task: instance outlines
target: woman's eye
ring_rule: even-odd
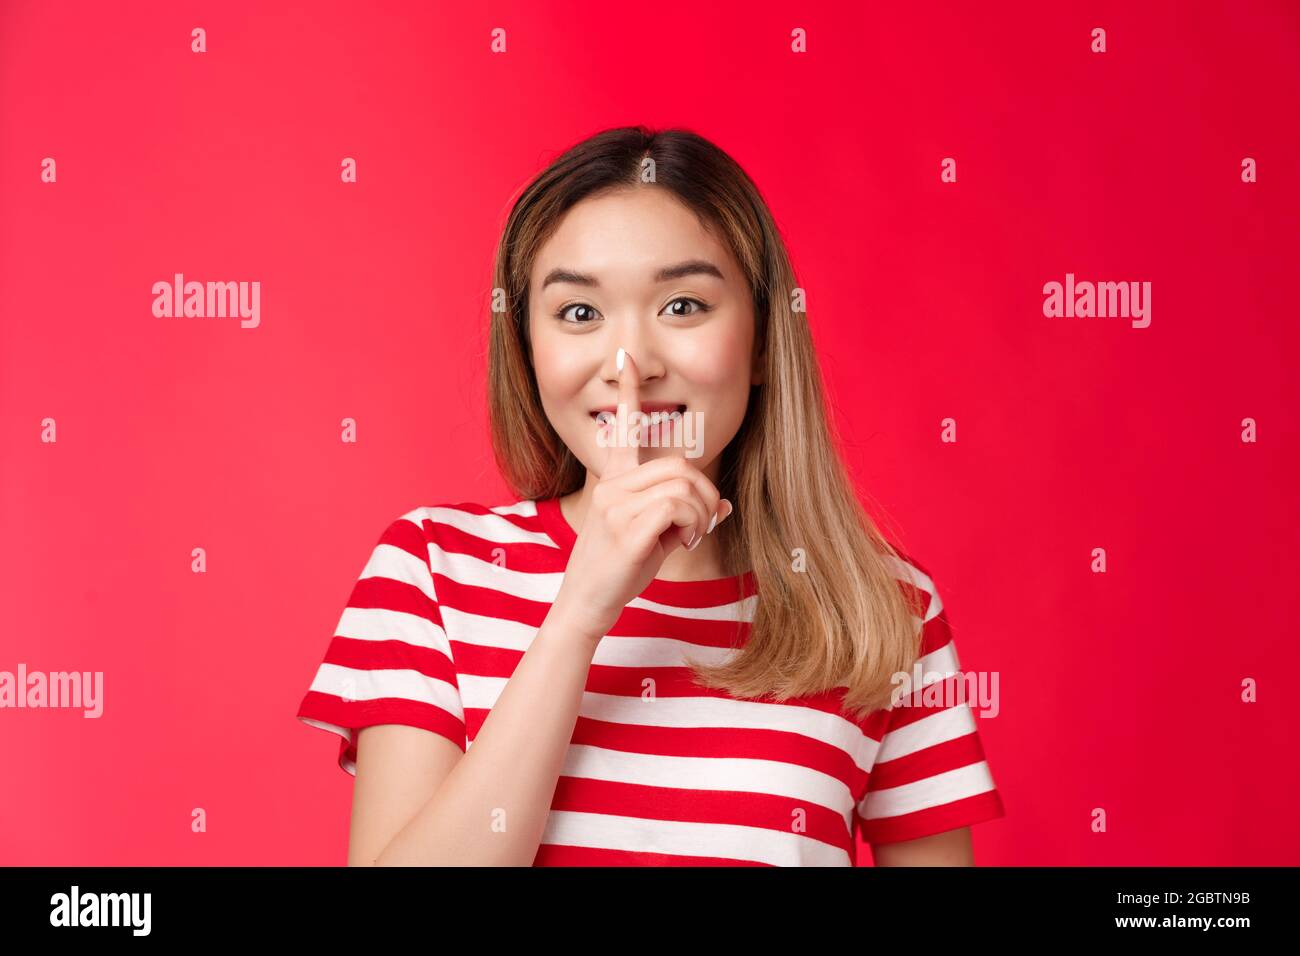
[[[554,315],[558,320],[572,324],[590,324],[599,313],[592,307],[584,303],[575,303],[559,309]],[[709,311],[712,307],[693,297],[680,297],[669,303],[665,310],[674,317],[689,317],[696,314]]]
[[[594,309],[587,305],[580,303],[576,303],[572,305],[564,307],[556,313],[556,317],[563,321],[569,322],[573,324],[588,324],[585,321],[572,319],[567,317],[570,311],[577,309],[583,309],[592,314],[596,314]]]
[[[688,317],[695,314],[705,312],[711,308],[699,300],[689,297],[681,297],[672,301],[667,307],[675,317]],[[691,303],[698,307],[694,311],[684,312],[675,310],[674,306],[683,303]]]

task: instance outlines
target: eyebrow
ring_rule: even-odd
[[[654,283],[661,283],[693,275],[707,275],[721,279],[725,279],[721,271],[710,261],[699,259],[691,259],[674,265],[661,268],[653,276]],[[542,284],[543,291],[552,283],[565,283],[595,287],[599,287],[600,283],[595,276],[564,268],[555,268],[548,273]]]

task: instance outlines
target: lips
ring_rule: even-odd
[[[684,403],[658,402],[641,402],[641,412],[648,416],[653,413],[684,413],[688,406]],[[601,412],[607,412],[612,416],[617,416],[617,406],[608,405],[590,411],[588,415],[597,421]]]

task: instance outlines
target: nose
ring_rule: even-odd
[[[633,357],[640,374],[640,384],[645,384],[663,376],[666,371],[656,334],[634,315],[611,323],[609,337],[604,337],[603,345],[606,354],[602,356],[601,374],[604,380],[613,387],[617,389],[619,373],[616,362],[617,351],[620,346]]]

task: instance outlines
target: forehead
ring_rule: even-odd
[[[649,282],[654,269],[694,257],[712,261],[721,269],[728,283],[740,281],[739,269],[726,246],[702,223],[693,211],[664,188],[644,187],[626,191],[612,192],[586,198],[570,209],[540,249],[533,263],[530,276],[535,292],[542,277],[553,268],[568,268],[594,275],[602,282]]]

